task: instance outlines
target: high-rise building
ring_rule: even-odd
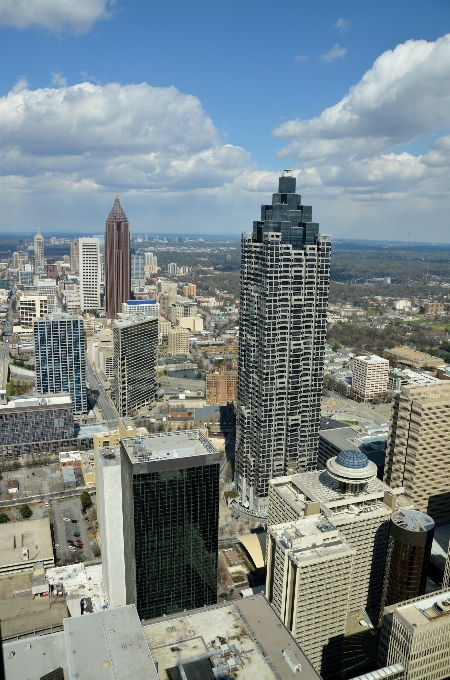
[[[155,300],[128,300],[122,304],[122,314],[128,315],[143,314],[150,317],[158,317],[160,312],[160,307],[159,303]]]
[[[131,254],[131,287],[137,287],[145,285],[145,256],[138,254]]]
[[[315,515],[324,520],[330,520],[339,533],[340,538],[356,551],[347,611],[353,611],[380,606],[390,517],[393,511],[407,509],[412,506],[398,491],[391,489],[376,477],[376,467],[361,450],[341,451],[337,457],[327,460],[327,470],[311,472],[269,480],[269,495],[268,527],[287,522],[296,522],[306,517],[311,518]]]
[[[126,602],[135,603],[141,619],[150,619],[172,613],[217,603],[217,571],[219,484],[219,453],[198,429],[137,437],[126,437],[121,440],[122,498]]]
[[[450,591],[446,589],[385,607],[381,631],[378,659],[378,667],[399,663],[406,669],[405,680],[447,680],[450,676],[450,656],[449,651],[450,629]]]
[[[386,559],[386,565],[380,614],[384,607],[425,594],[427,577],[435,526],[433,520],[428,516],[418,511],[411,510],[397,510],[392,514],[389,525],[389,535]]]
[[[129,223],[121,205],[117,194],[115,202],[106,222],[105,233],[104,266],[106,318],[117,319],[117,314],[121,311],[123,302],[130,298],[131,281],[130,270],[130,240]]]
[[[70,268],[71,272],[75,274],[79,272],[79,242],[77,238],[71,241],[70,248]]]
[[[83,237],[78,239],[79,249],[79,268],[80,300],[81,308],[82,312],[96,310],[100,307],[100,243],[98,238],[94,237]]]
[[[44,272],[44,266],[45,262],[44,257],[44,239],[39,229],[34,237],[34,268],[36,273]]]
[[[158,279],[156,286],[156,294],[167,294],[169,299],[170,303],[175,302],[177,298],[177,283],[175,282],[162,279]]]
[[[358,356],[353,359],[352,382],[352,386],[355,396],[365,402],[372,400],[385,395],[387,388],[389,368],[389,361],[375,355],[369,356]]]
[[[157,257],[151,252],[146,252],[145,255],[145,272],[147,275],[156,274],[158,270]]]
[[[113,399],[120,416],[133,415],[137,410],[154,402],[156,394],[156,380],[155,375],[156,353],[158,342],[158,318],[137,314],[124,319],[119,319],[114,322],[113,327],[114,357],[114,370]]]
[[[405,497],[410,499],[415,509],[425,513],[432,517],[437,526],[450,522],[450,492],[449,487],[450,465],[449,461],[450,439],[450,382],[443,381],[439,384],[419,387],[403,387],[394,399],[386,455],[384,481],[392,487],[405,487]]]
[[[73,316],[67,313],[55,312],[34,320],[33,325],[36,374],[36,388],[38,393],[42,394],[66,392],[70,394],[74,408],[74,414],[87,413],[86,371],[85,360],[84,321],[81,316]]]
[[[226,405],[231,402],[236,403],[237,399],[237,371],[226,371],[226,369],[221,367],[220,372],[207,372],[205,377],[206,385],[206,403],[212,405]]]
[[[169,263],[168,266],[168,274],[173,276],[177,276],[178,274],[179,269],[177,264],[175,263]]]
[[[172,356],[188,356],[190,351],[190,331],[179,326],[168,331],[168,354]]]
[[[43,279],[38,279],[36,282],[36,286],[38,293],[38,295],[47,297],[48,303],[49,312],[54,311],[57,304],[57,294],[58,292],[57,283],[54,279],[48,278]]]
[[[39,318],[46,314],[50,311],[48,300],[46,295],[25,295],[20,298],[20,322],[22,326],[33,326],[33,318]]]
[[[240,329],[236,454],[236,480],[242,503],[252,511],[267,514],[269,479],[287,474],[289,469],[299,472],[316,469],[320,421],[320,410],[325,347],[327,306],[330,274],[331,236],[318,234],[319,224],[312,222],[312,207],[301,205],[301,196],[296,193],[296,178],[289,176],[279,178],[279,193],[273,194],[272,205],[261,206],[261,220],[254,222],[253,231],[242,235],[241,266]]]
[[[186,297],[195,297],[197,293],[195,284],[190,283],[190,284],[185,285],[183,288],[183,295]]]
[[[337,529],[331,522],[319,517],[306,517],[302,520],[268,527],[266,596],[288,629],[299,643],[318,671],[326,675],[340,667],[356,551],[341,538]]]

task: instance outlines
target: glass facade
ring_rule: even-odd
[[[219,502],[219,463],[208,465],[140,474],[133,474],[133,482],[136,582],[136,606],[141,619],[147,619],[217,603],[218,506]]]

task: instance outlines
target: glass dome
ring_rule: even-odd
[[[340,452],[336,458],[336,463],[343,467],[353,469],[360,469],[368,467],[368,459],[364,452],[359,449],[354,450],[344,450]]]

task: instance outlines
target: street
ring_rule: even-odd
[[[89,383],[91,392],[95,395],[97,405],[99,408],[105,422],[110,421],[117,421],[119,416],[115,408],[104,389],[90,363],[89,360],[86,360],[86,374],[87,382]]]
[[[6,385],[8,374],[9,345],[12,328],[13,311],[10,305],[8,311],[8,315],[3,332],[5,339],[1,344],[0,349],[0,390],[6,390]]]

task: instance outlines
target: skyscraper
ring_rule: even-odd
[[[38,230],[34,238],[34,255],[35,271],[36,273],[43,272],[45,263],[44,258],[44,239],[38,227]]]
[[[450,465],[449,458],[450,436],[450,382],[443,382],[427,386],[403,387],[400,393],[395,395],[386,453],[384,481],[392,487],[405,487],[405,495],[414,504],[414,508],[431,516],[437,526],[450,522],[450,491],[449,487]]]
[[[95,237],[84,237],[78,239],[79,249],[79,254],[78,258],[79,266],[80,298],[81,311],[97,310],[100,306],[100,250],[99,239]]]
[[[143,436],[125,437],[121,440],[121,471],[126,603],[135,603],[141,619],[149,619],[172,613],[217,603],[217,571],[219,484],[219,453],[198,429]]]
[[[267,514],[268,480],[286,474],[289,468],[297,472],[316,469],[319,434],[320,410],[326,330],[326,318],[330,270],[331,236],[318,234],[319,224],[312,222],[312,207],[301,205],[301,196],[296,193],[296,178],[282,175],[279,179],[278,193],[273,194],[272,205],[261,206],[261,220],[254,222],[252,231],[242,235],[239,364],[236,457],[236,480],[242,503],[253,511]]]
[[[129,223],[121,205],[117,194],[115,202],[106,222],[105,233],[105,260],[104,265],[106,318],[115,319],[122,309],[122,303],[130,298],[131,283],[130,243]]]
[[[87,409],[87,402],[85,365],[84,322],[82,316],[74,316],[65,313],[55,312],[33,320],[33,326],[35,353],[36,379],[36,389],[39,394],[58,393],[64,392],[69,393],[73,403],[75,414],[85,413]]]
[[[70,248],[70,268],[71,272],[75,274],[79,272],[79,242],[78,238],[71,241]]]
[[[140,408],[150,404],[155,400],[156,392],[156,380],[155,376],[156,352],[158,341],[158,318],[145,316],[144,314],[136,314],[125,319],[116,320],[113,325],[114,353],[114,372],[113,399],[120,416],[132,415]]]

